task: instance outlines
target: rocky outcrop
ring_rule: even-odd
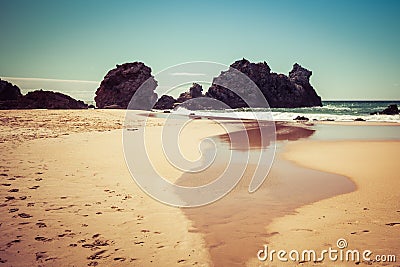
[[[22,96],[20,89],[15,85],[14,85],[7,81],[0,79],[0,101],[15,100]]]
[[[133,63],[126,63],[121,65],[117,65],[114,69],[110,70],[104,78],[96,92],[95,100],[97,108],[104,108],[107,106],[117,105],[122,108],[126,109],[132,97],[143,84],[146,83],[139,93],[141,95],[136,95],[137,103],[142,106],[135,105],[135,109],[149,109],[153,106],[157,99],[157,95],[153,92],[157,85],[157,84],[151,75],[151,69],[141,62],[135,62]]]
[[[164,95],[160,97],[154,106],[153,109],[172,109],[178,105],[182,105],[182,107],[184,107],[188,109],[207,109],[199,102],[189,101],[187,101],[195,98],[204,97],[203,92],[202,94],[203,89],[202,86],[194,82],[187,92],[181,93],[179,97],[175,100],[172,96]],[[184,103],[184,105],[181,104]]]
[[[380,112],[373,112],[369,114],[373,115],[395,115],[399,114],[399,110],[397,104],[393,104],[391,105],[390,105],[382,111]]]
[[[68,109],[85,109],[89,106],[82,101],[73,99],[72,97],[56,92],[40,90],[33,91],[26,94],[27,95],[22,95],[20,90],[17,86],[10,83],[6,81],[0,80],[0,109]]]
[[[22,98],[20,102],[20,106],[25,109],[81,109],[85,109],[89,106],[80,100],[76,100],[69,96],[61,93],[49,91],[39,90],[35,91],[29,92],[24,96]]]
[[[177,102],[182,103],[190,99],[191,99],[204,96],[202,92],[203,90],[202,86],[196,83],[193,83],[188,92],[181,93],[177,100]]]
[[[161,97],[156,103],[153,108],[154,109],[163,109],[161,110],[168,109],[173,109],[175,104],[178,101],[171,96],[166,95],[162,95]]]
[[[72,97],[56,92],[40,90],[35,90],[37,91],[28,92],[25,96],[21,96],[14,100],[0,101],[0,109],[85,109],[89,106],[82,101],[73,99]]]
[[[270,68],[266,62],[260,63],[252,63],[245,59],[233,63],[231,67],[247,75],[258,87],[272,108],[278,107],[285,108],[301,107],[322,106],[321,98],[316,93],[309,81],[312,72],[302,67],[296,63],[293,67],[288,76],[271,72]],[[221,80],[231,80],[236,75],[234,71],[229,70],[221,73],[218,77],[214,79],[213,84],[205,95],[214,98],[223,102],[232,108],[248,107],[250,105],[244,102],[236,93],[216,83]],[[257,96],[255,93],[254,96],[248,96],[251,102],[253,97],[255,104],[257,101]],[[245,88],[239,88],[244,95],[249,94]]]

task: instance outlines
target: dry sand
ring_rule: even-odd
[[[120,127],[124,116],[124,111],[81,110],[77,111],[38,111],[4,111],[1,115],[2,121],[1,134],[2,138],[0,172],[1,183],[0,187],[1,211],[0,229],[2,235],[0,239],[0,262],[8,266],[94,266],[98,264],[104,265],[135,266],[186,266],[190,265],[199,266],[209,265],[208,254],[202,235],[188,232],[192,224],[183,214],[181,210],[164,205],[147,196],[136,186],[126,167],[123,155],[121,130],[108,131]],[[158,131],[162,122],[158,119],[153,119],[148,131]],[[143,122],[138,121],[138,127]]]

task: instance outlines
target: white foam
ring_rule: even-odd
[[[346,121],[353,121],[358,118],[361,118],[367,121],[376,122],[395,122],[400,123],[400,115],[345,115],[310,113],[282,112],[267,112],[255,109],[251,110],[244,111],[240,110],[208,111],[193,111],[180,107],[172,113],[184,115],[188,115],[193,114],[200,116],[207,116],[218,117],[247,119],[268,120],[272,119],[276,121],[292,121],[298,116],[304,116],[312,120],[323,120]]]

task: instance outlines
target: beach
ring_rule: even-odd
[[[1,122],[0,207],[1,215],[0,264],[7,266],[52,266],[57,265],[80,266],[263,266],[294,266],[300,262],[258,261],[257,253],[266,243],[273,249],[314,249],[318,251],[335,246],[338,239],[345,238],[350,249],[370,249],[376,254],[388,254],[399,255],[400,207],[398,151],[400,147],[400,140],[377,136],[371,140],[354,136],[333,140],[321,130],[312,123],[278,123],[276,156],[267,179],[255,193],[249,194],[248,187],[260,147],[256,127],[249,121],[246,131],[250,138],[250,148],[227,139],[225,130],[210,119],[193,119],[181,133],[182,154],[193,161],[200,156],[198,145],[204,138],[212,137],[220,150],[240,154],[250,150],[249,160],[242,179],[232,191],[223,198],[211,204],[196,208],[177,208],[160,203],[142,191],[132,178],[126,165],[123,152],[122,133],[125,110],[90,110],[13,110],[0,112]],[[141,116],[139,111],[131,125],[133,138],[138,137],[145,130],[150,139],[147,155],[136,155],[151,159],[159,173],[167,176],[172,183],[190,186],[208,182],[218,176],[225,168],[224,156],[203,173],[191,176],[173,166],[163,157],[162,142],[158,137],[166,124],[163,116]],[[304,262],[300,265],[355,265],[351,263],[325,261],[321,262]],[[393,263],[367,262],[360,260],[361,265],[397,266]],[[350,127],[366,127],[369,123],[353,123]],[[397,123],[392,123],[390,127],[399,127]],[[374,123],[374,127],[387,127]]]

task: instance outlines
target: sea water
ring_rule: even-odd
[[[367,121],[386,122],[395,122],[400,123],[400,115],[369,115],[373,112],[379,112],[386,108],[391,104],[397,104],[400,108],[400,101],[323,101],[323,107],[292,108],[273,108],[269,109],[257,108],[256,109],[244,108],[224,110],[202,111],[190,111],[179,107],[175,112],[181,114],[186,114],[195,113],[196,115],[213,116],[238,118],[247,119],[254,119],[267,120],[271,119],[279,121],[291,121],[298,116],[304,116],[312,120],[323,120],[346,121],[353,121],[357,118],[361,118]]]

